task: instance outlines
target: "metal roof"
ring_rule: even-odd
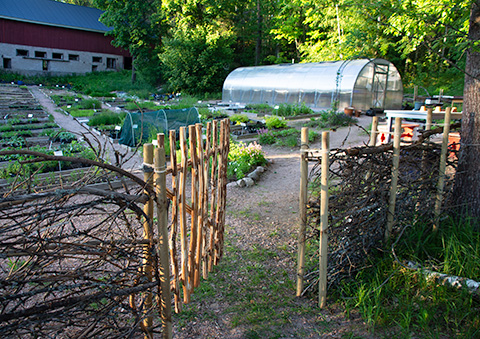
[[[63,3],[51,0],[0,0],[0,18],[37,24],[60,27],[90,31],[101,32],[112,30],[99,21],[99,19],[103,11],[98,9]]]

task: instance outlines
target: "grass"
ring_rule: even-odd
[[[445,222],[437,233],[432,233],[430,223],[416,225],[406,230],[395,248],[399,261],[390,253],[378,254],[371,262],[370,268],[360,272],[354,281],[346,282],[337,293],[336,297],[344,306],[347,313],[357,309],[367,323],[374,328],[392,328],[397,338],[410,338],[412,333],[421,333],[426,337],[434,338],[440,336],[471,338],[480,336],[480,305],[478,297],[464,289],[458,289],[443,285],[428,279],[419,271],[406,268],[403,264],[407,261],[413,261],[433,271],[480,280],[480,232],[470,223],[460,224],[450,220]]]
[[[249,249],[242,249],[227,242],[225,250],[225,255],[206,281],[203,281],[193,295],[191,304],[185,305],[184,309],[177,319],[178,325],[182,327],[188,322],[205,320],[212,321],[223,321],[222,313],[211,312],[207,307],[200,308],[199,305],[221,299],[221,303],[226,303],[224,314],[231,314],[231,319],[228,327],[246,327],[247,331],[243,334],[243,338],[283,338],[284,329],[289,327],[292,316],[316,312],[311,306],[295,299],[294,288],[294,282],[284,268],[279,265],[269,265],[269,263],[280,259],[277,252],[250,243]]]

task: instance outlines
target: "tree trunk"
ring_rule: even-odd
[[[260,0],[257,0],[257,35],[255,51],[255,66],[259,66],[261,59],[261,53],[262,33],[262,18],[261,11]]]
[[[458,168],[455,180],[454,190],[453,194],[455,205],[459,207],[457,210],[463,217],[468,216],[474,217],[480,220],[480,54],[477,47],[477,52],[471,47],[467,52],[465,74],[464,100],[462,120],[461,137],[461,143]],[[472,5],[469,30],[469,41],[472,44],[480,40],[480,0],[475,0]]]
[[[133,85],[136,81],[136,77],[135,62],[135,57],[132,57],[132,69],[131,82]]]

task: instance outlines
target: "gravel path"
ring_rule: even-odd
[[[141,157],[136,153],[132,152],[127,148],[121,145],[112,143],[109,138],[92,132],[87,126],[81,123],[75,118],[62,112],[49,97],[49,90],[36,86],[29,86],[29,89],[33,95],[44,108],[49,113],[53,115],[57,124],[61,127],[79,136],[80,139],[88,139],[88,142],[98,150],[105,150],[99,153],[102,155],[103,160],[116,164],[116,159],[115,152],[118,156],[124,169],[134,170],[141,168],[143,161]],[[108,109],[108,107],[103,108]]]

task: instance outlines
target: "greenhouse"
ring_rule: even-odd
[[[171,130],[179,131],[180,127],[185,126],[193,125],[200,122],[200,117],[197,109],[193,107],[192,108],[180,109],[163,110],[142,113],[140,112],[127,114],[123,125],[121,129],[119,143],[127,146],[134,147],[140,143],[149,142],[156,139],[156,133],[164,133],[166,134]]]
[[[223,103],[259,104],[266,103],[273,106],[284,103],[291,104],[304,104],[314,109],[325,110],[334,107],[342,111],[345,107],[352,106],[358,110],[366,111],[371,108],[382,109],[400,109],[402,105],[403,93],[403,86],[399,72],[391,62],[381,59],[360,59],[354,60],[314,63],[287,64],[238,68],[231,72],[223,83],[222,99]]]

